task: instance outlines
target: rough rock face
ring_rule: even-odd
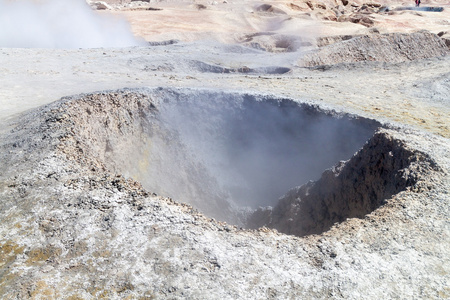
[[[133,178],[141,179],[144,186],[151,186],[160,194],[175,196],[182,201],[194,204],[198,202],[195,197],[210,200],[201,204],[203,212],[210,216],[217,216],[213,213],[218,211],[227,212],[231,215],[229,203],[225,201],[226,196],[219,188],[216,181],[211,177],[206,169],[186,150],[186,146],[181,142],[178,134],[165,127],[158,119],[157,110],[151,97],[144,94],[122,92],[88,95],[72,104],[67,104],[67,110],[78,117],[73,129],[77,134],[71,144],[82,144],[82,151],[89,157],[95,158],[113,172]],[[167,186],[161,186],[149,181],[160,182],[169,182],[178,189],[167,190]],[[171,166],[164,170],[163,165]],[[71,149],[65,144],[64,149]]]
[[[0,137],[0,296],[6,299],[43,298],[74,299],[122,298],[225,299],[349,298],[448,298],[448,217],[449,155],[448,140],[414,131],[384,129],[376,141],[392,143],[391,147],[404,157],[399,147],[409,149],[404,153],[428,153],[416,156],[424,160],[411,160],[411,164],[425,168],[425,173],[410,181],[412,187],[387,199],[385,204],[361,219],[349,219],[320,235],[299,238],[263,228],[257,231],[242,230],[207,218],[190,207],[152,194],[136,182],[114,172],[112,162],[108,163],[109,149],[121,146],[114,135],[124,132],[132,136],[139,114],[152,112],[152,100],[144,100],[135,92],[121,91],[119,99],[103,95],[69,98],[32,112],[16,120],[15,128]],[[86,140],[84,124],[104,124],[98,133],[98,140]],[[385,165],[388,170],[398,168],[396,160],[386,156]],[[345,174],[345,166],[339,174]]]
[[[331,65],[341,63],[349,63],[365,61],[371,61],[397,63],[440,56],[444,56],[449,53],[448,48],[443,40],[436,35],[425,31],[408,34],[404,34],[398,33],[364,36],[357,37],[320,48],[317,51],[305,54],[299,64],[306,67],[312,67],[322,65]]]
[[[329,229],[333,224],[342,222],[348,218],[362,218],[385,203],[385,200],[417,183],[419,177],[423,176],[436,166],[427,163],[428,159],[422,154],[406,149],[400,141],[394,139],[383,131],[375,135],[352,159],[324,172],[320,180],[303,185],[288,192],[273,209],[260,209],[249,219],[249,226],[255,228],[265,226],[276,229],[281,232],[302,236],[310,234],[319,234]]]
[[[341,159],[347,159],[373,134],[379,123],[368,119],[328,113],[312,106],[298,104],[287,99],[268,98],[242,94],[202,91],[187,93],[173,91],[169,94],[165,90],[157,91],[142,90],[142,94],[138,92],[122,93],[108,93],[88,95],[76,101],[65,104],[67,114],[77,116],[73,131],[77,133],[70,145],[81,145],[82,152],[98,161],[111,171],[138,180],[146,188],[158,194],[169,196],[192,205],[210,217],[244,226],[239,212],[231,207],[230,201],[238,203],[241,208],[272,203],[292,187],[313,177],[317,178],[321,172]]]

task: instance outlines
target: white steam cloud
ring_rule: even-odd
[[[318,179],[323,171],[340,161],[348,159],[372,136],[377,124],[371,122],[363,123],[347,117],[334,117],[312,107],[300,105],[288,99],[281,100],[263,96],[211,93],[198,93],[193,96],[186,95],[180,96],[180,101],[166,102],[159,109],[160,117],[167,129],[172,130],[174,135],[179,137],[193,158],[195,156],[231,197],[234,203],[242,207],[253,207],[275,205],[277,200],[293,187],[299,186],[309,181]],[[180,166],[179,154],[165,149],[166,161],[165,167]],[[176,193],[177,187],[173,185],[174,178],[180,175],[172,171],[170,182],[165,183],[174,194],[175,199],[186,199],[186,191]],[[210,185],[198,181],[196,176],[195,183],[206,187]],[[152,177],[152,185],[161,179]],[[188,180],[183,178],[184,185],[189,185]],[[170,158],[170,152],[175,153],[174,158]],[[191,170],[191,177],[194,178],[195,171]]]
[[[112,47],[122,47],[142,45],[143,43],[134,37],[126,21],[113,16],[101,15],[91,10],[84,0],[48,0],[44,1],[20,0],[15,1],[7,0],[0,0],[0,47],[17,48],[89,48]]]

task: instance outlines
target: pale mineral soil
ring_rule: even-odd
[[[438,13],[432,12],[403,11],[390,14],[369,14],[374,23],[372,28],[350,22],[335,22],[332,16],[340,16],[331,10],[339,5],[345,14],[350,14],[366,3],[370,5],[371,1],[350,1],[344,8],[341,1],[332,0],[316,2],[312,1],[199,1],[135,2],[127,5],[127,1],[105,1],[116,7],[114,13],[125,17],[130,23],[135,34],[151,41],[160,41],[174,39],[184,41],[203,39],[213,39],[223,42],[234,43],[244,40],[247,35],[268,31],[280,34],[293,35],[309,41],[315,38],[325,36],[369,34],[375,28],[381,33],[403,32],[409,33],[421,30],[427,30],[435,34],[442,33],[447,37],[450,33],[450,1],[443,0],[431,1],[422,1],[421,6],[440,6],[445,8],[443,12]],[[265,76],[264,78],[252,76],[241,76],[238,81],[233,79],[217,78],[223,86],[282,94],[295,98],[308,98],[329,104],[341,106],[366,115],[370,115],[397,122],[413,125],[444,136],[449,137],[450,115],[449,98],[446,94],[450,79],[448,58],[443,60],[415,63],[384,68],[383,66],[364,66],[351,69],[343,67],[322,73],[295,68],[300,57],[293,55],[284,58],[284,64],[295,70],[286,76]],[[393,10],[399,7],[414,7],[414,1],[394,1],[374,1]],[[447,86],[443,95],[435,96],[440,87],[432,86],[436,79],[443,79]],[[270,5],[277,10],[260,12],[262,3]],[[177,85],[183,85],[184,78],[175,78]],[[251,62],[240,61],[242,66]],[[159,10],[135,10],[147,8]],[[205,9],[199,9],[199,5],[203,5]]]
[[[0,189],[2,214],[0,264],[0,293],[10,298],[73,298],[95,299],[105,295],[110,298],[146,297],[185,299],[242,299],[333,298],[337,299],[418,298],[436,299],[449,297],[449,234],[448,211],[450,112],[449,56],[394,64],[372,62],[352,63],[312,69],[298,67],[304,50],[312,49],[314,44],[290,53],[274,53],[255,50],[239,44],[246,36],[266,31],[293,36],[310,41],[322,36],[373,34],[374,27],[381,33],[414,31],[424,29],[448,36],[450,1],[423,1],[422,5],[438,5],[446,8],[442,13],[404,11],[393,14],[373,14],[374,26],[322,20],[329,10],[308,10],[306,2],[269,2],[286,13],[254,12],[262,2],[230,1],[226,3],[174,1],[141,3],[146,6],[163,9],[146,11],[117,2],[109,1],[116,9],[99,13],[112,13],[128,18],[135,34],[149,41],[180,40],[175,45],[106,49],[0,49],[0,114],[1,132]],[[156,197],[142,190],[138,182],[128,181],[108,170],[92,169],[85,162],[97,158],[70,145],[71,137],[81,133],[76,127],[91,118],[78,112],[76,100],[38,111],[33,109],[66,96],[103,90],[117,90],[125,87],[170,87],[196,88],[278,95],[399,125],[402,129],[388,129],[389,135],[405,144],[407,148],[430,156],[424,163],[436,167],[419,185],[395,195],[384,205],[363,218],[350,218],[325,233],[301,238],[281,234],[266,228],[256,231],[244,230],[214,221],[168,199]],[[256,69],[253,73],[220,73],[218,67],[233,69]],[[272,66],[292,69],[286,74],[269,74]],[[412,5],[412,1],[385,1],[391,6]],[[122,136],[117,126],[101,130],[116,130],[117,140]],[[5,124],[11,122],[18,126],[13,132]],[[98,138],[94,132],[90,138],[93,142]],[[336,1],[321,1],[329,6]],[[88,150],[83,139],[79,143]],[[98,93],[94,98],[107,97]],[[198,3],[207,7],[199,10]]]
[[[208,37],[232,41],[247,33],[266,31],[304,35],[325,36],[345,34],[363,34],[369,32],[368,28],[360,24],[355,24],[351,22],[338,22],[334,20],[337,15],[331,11],[340,4],[346,14],[354,12],[363,5],[373,3],[387,7],[392,10],[401,7],[414,7],[414,1],[400,1],[396,0],[378,1],[366,1],[362,0],[350,1],[348,5],[343,6],[341,1],[336,0],[318,1],[288,1],[284,0],[270,1],[167,1],[132,2],[109,0],[104,2],[110,3],[114,9],[109,11],[99,11],[103,13],[111,13],[126,17],[130,23],[134,33],[148,40],[163,40],[175,38],[185,41]],[[399,11],[389,14],[369,14],[374,20],[374,25],[381,33],[398,32],[412,32],[418,30],[425,29],[437,34],[442,31],[448,31],[450,13],[448,9],[438,13],[418,11]],[[449,0],[435,0],[433,1],[422,1],[421,6],[434,6],[446,7],[450,5]],[[276,10],[261,11],[261,4],[271,5]],[[308,4],[312,5],[312,10]]]
[[[441,13],[404,11],[393,14],[370,14],[375,23],[371,28],[360,24],[323,20],[325,14],[331,10],[311,9],[303,2],[276,1],[266,2],[279,9],[283,13],[261,12],[256,9],[263,3],[254,1],[238,1],[202,3],[184,1],[136,2],[127,5],[124,1],[110,1],[115,10],[99,11],[103,14],[114,13],[129,20],[134,33],[148,41],[165,41],[174,39],[180,42],[173,45],[120,49],[83,49],[75,50],[53,49],[0,49],[0,119],[5,120],[24,111],[58,99],[63,96],[85,92],[126,87],[154,86],[201,87],[263,92],[310,100],[341,109],[394,122],[412,125],[449,138],[450,113],[448,101],[450,58],[446,57],[391,65],[371,63],[361,63],[354,65],[339,65],[325,71],[304,69],[299,66],[303,52],[315,46],[306,46],[289,53],[273,53],[242,48],[234,49],[228,46],[241,42],[250,35],[265,32],[297,38],[309,42],[324,36],[369,34],[375,27],[380,33],[399,32],[412,32],[423,29],[436,33],[450,31],[450,1],[423,1],[422,6],[441,6],[446,9]],[[265,66],[278,66],[290,68],[290,72],[282,75],[260,74],[224,74],[208,72],[193,66],[192,60],[230,68],[239,68]],[[412,1],[387,1],[381,3],[393,8],[404,5],[412,7]],[[329,7],[333,7],[335,1],[324,1]],[[198,4],[203,4],[206,9],[198,9]],[[141,10],[149,7],[162,10]]]

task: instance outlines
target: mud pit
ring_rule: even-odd
[[[279,2],[257,9],[253,2],[206,3],[206,10],[180,1],[151,3],[159,10],[134,12],[121,5],[115,13],[129,17],[134,33],[150,41],[150,47],[81,49],[1,49],[0,100],[0,298],[13,299],[373,299],[437,299],[449,297],[449,217],[450,155],[448,121],[448,8],[441,12],[375,12],[360,1],[335,8],[336,1],[310,1],[314,6]],[[122,88],[170,87],[170,89],[125,90],[76,96],[24,113],[66,95]],[[14,18],[22,29],[30,18]],[[328,18],[336,13],[339,23]],[[433,32],[414,33],[417,28]],[[223,88],[240,92],[220,92]]]
[[[434,295],[435,289],[427,284],[441,280],[441,262],[431,265],[419,259],[424,251],[431,251],[436,258],[446,252],[446,245],[439,242],[446,233],[445,225],[448,207],[443,196],[447,188],[446,141],[432,136],[434,151],[422,147],[422,142],[431,143],[427,136],[401,129],[377,128],[380,124],[371,120],[338,113],[306,103],[271,96],[192,89],[141,89],[89,94],[66,98],[24,115],[0,141],[1,212],[3,240],[0,255],[5,276],[0,278],[0,294],[24,299],[28,294],[62,295],[90,299],[102,297],[117,298],[157,295],[163,297],[205,299],[205,291],[214,291],[214,298],[290,298],[327,297],[339,284],[343,297],[359,292],[371,297],[386,295],[391,282],[378,279],[386,272],[399,277],[404,273],[413,274],[401,285],[414,287],[411,293]],[[273,204],[273,209],[259,209],[253,214],[252,207]],[[411,240],[422,242],[424,246],[410,250]],[[417,218],[426,214],[430,216],[425,224]],[[241,228],[265,226],[255,231]],[[181,202],[189,202],[204,214]],[[297,188],[309,179],[319,179]],[[381,266],[377,268],[365,268],[367,264]],[[424,273],[429,279],[426,285],[422,279]],[[434,244],[433,249],[428,248],[430,239]],[[417,265],[408,263],[412,256]],[[347,280],[349,273],[358,274]]]
[[[374,134],[380,123],[353,115],[341,114],[312,105],[267,95],[232,93],[205,90],[143,89],[88,95],[72,102],[67,112],[79,116],[76,132],[87,149],[83,150],[100,159],[108,169],[138,181],[149,191],[193,206],[208,216],[242,227],[258,228],[263,226],[275,228],[282,232],[301,236],[326,231],[335,223],[354,217],[361,218],[381,206],[386,199],[416,183],[416,177],[407,175],[409,167],[419,159],[417,155],[402,148],[401,144],[380,133]]]

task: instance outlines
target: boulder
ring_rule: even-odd
[[[374,21],[368,16],[360,13],[356,13],[351,15],[350,15],[348,19],[350,22],[363,25],[363,26],[370,27],[374,25]],[[342,20],[341,21],[342,23]]]
[[[337,18],[337,22],[349,22],[349,16],[347,15],[341,15]]]
[[[370,27],[374,26],[374,21],[372,20],[373,19],[367,16],[365,16],[360,20],[359,24],[364,25],[362,26]]]
[[[378,8],[382,6],[380,3],[374,2],[367,2],[363,4],[367,6],[369,7],[376,8]]]
[[[316,14],[316,15],[319,19],[333,21],[338,21],[337,13],[332,10],[324,10],[326,11],[321,11]]]
[[[288,6],[291,9],[297,11],[305,11],[309,9],[309,6],[305,3],[289,3]]]
[[[105,2],[101,1],[97,1],[95,2],[91,2],[90,5],[93,9],[100,10],[110,10],[113,8]]]

